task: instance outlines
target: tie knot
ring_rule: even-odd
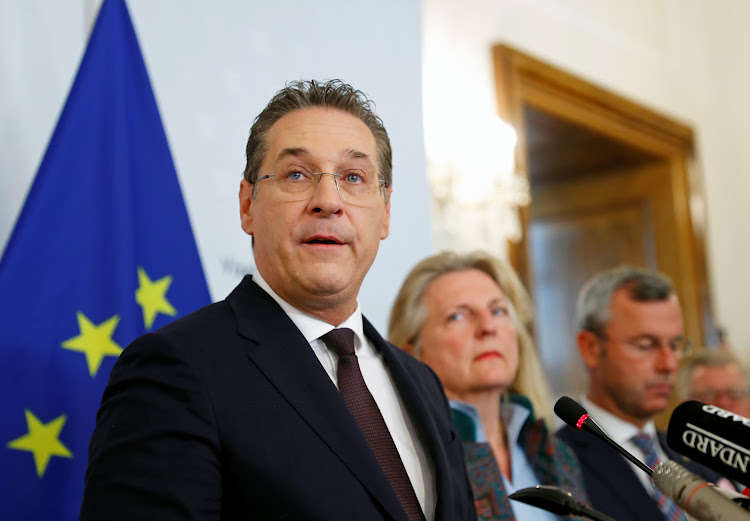
[[[649,434],[643,433],[639,433],[631,438],[631,440],[644,454],[648,454],[654,451],[653,440]]]
[[[339,329],[334,329],[320,337],[327,347],[336,353],[340,357],[345,355],[354,353],[354,331],[348,328],[337,328]]]

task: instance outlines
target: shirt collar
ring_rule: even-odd
[[[501,418],[506,430],[506,434],[509,446],[517,444],[519,439],[522,428],[531,413],[531,411],[521,405],[510,402],[504,401],[501,404]],[[450,405],[453,410],[458,411],[462,413],[473,422],[475,440],[464,440],[479,443],[487,443],[487,438],[480,417],[476,409],[473,405],[461,401],[450,400]]]
[[[506,434],[508,441],[514,444],[518,444],[522,428],[529,417],[531,411],[520,405],[510,402],[503,402],[501,406],[501,416],[506,429]]]
[[[279,296],[268,284],[263,278],[257,268],[252,277],[253,281],[261,288],[269,294],[278,304],[304,336],[308,343],[311,343],[336,327],[320,319],[302,311],[292,305]],[[365,344],[365,338],[363,328],[363,321],[359,301],[357,301],[357,306],[353,314],[337,327],[340,328],[348,328],[353,330],[355,334],[355,351]]]
[[[610,412],[595,404],[585,396],[581,401],[583,406],[591,417],[611,439],[621,445],[627,442],[634,436],[642,432],[648,434],[652,439],[656,440],[656,429],[653,420],[649,420],[642,429],[618,417]]]

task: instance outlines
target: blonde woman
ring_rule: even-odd
[[[465,254],[445,252],[423,260],[413,268],[402,285],[391,312],[389,328],[389,340],[430,366],[441,380],[451,404],[455,427],[464,444],[465,455],[480,520],[558,520],[553,514],[508,499],[509,494],[520,489],[540,484],[557,486],[573,493],[577,500],[587,503],[578,464],[571,450],[551,433],[554,421],[544,374],[528,328],[532,320],[532,308],[529,297],[512,269],[500,260],[484,252]]]

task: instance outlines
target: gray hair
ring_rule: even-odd
[[[691,382],[692,376],[696,370],[702,367],[721,367],[729,365],[733,365],[737,367],[742,375],[746,385],[750,384],[750,375],[746,369],[734,355],[730,352],[716,349],[706,349],[696,355],[686,359],[681,363],[677,375],[675,387],[676,393],[680,400],[687,400],[692,393]]]
[[[604,336],[606,326],[611,318],[611,301],[615,292],[622,288],[626,288],[631,299],[638,302],[665,301],[675,294],[673,283],[669,277],[653,270],[643,268],[624,265],[600,272],[584,284],[579,293],[576,306],[575,323],[579,330],[589,331],[600,337]]]

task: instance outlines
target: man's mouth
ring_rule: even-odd
[[[335,237],[327,236],[314,236],[303,241],[303,243],[310,244],[316,244],[335,245],[339,245],[344,244]]]
[[[674,388],[674,385],[668,382],[654,382],[647,387],[653,392],[661,394],[671,394]]]

